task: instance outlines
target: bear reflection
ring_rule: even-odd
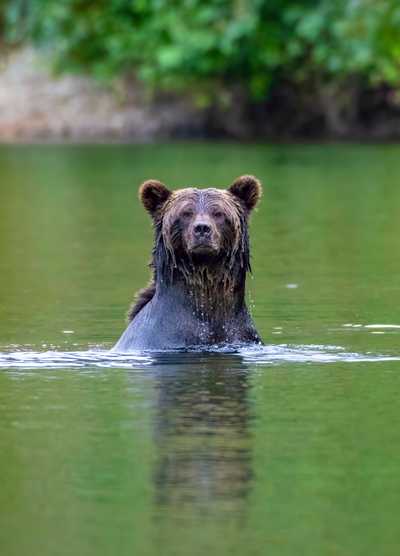
[[[237,355],[209,354],[181,354],[173,360],[160,366],[157,378],[158,399],[155,429],[157,461],[154,477],[157,501],[160,506],[171,508],[175,511],[183,511],[187,508],[209,511],[239,511],[242,507],[250,487],[251,475],[251,441],[249,429],[250,410],[247,396],[248,372]]]

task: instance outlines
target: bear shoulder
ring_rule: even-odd
[[[143,288],[138,291],[132,304],[129,309],[127,314],[127,318],[128,322],[131,322],[141,310],[146,305],[151,301],[155,294],[156,288],[154,279],[151,280],[147,287]]]

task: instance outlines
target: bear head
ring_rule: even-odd
[[[156,180],[149,180],[140,185],[139,196],[145,208],[152,216],[156,232],[156,241],[153,265],[157,267],[157,258],[160,265],[169,269],[176,268],[188,273],[200,267],[215,268],[233,271],[235,265],[245,271],[249,270],[249,251],[247,225],[249,215],[256,205],[261,195],[261,184],[255,177],[248,175],[237,178],[229,188],[225,190],[210,188],[205,189],[187,188],[171,191],[163,184]]]

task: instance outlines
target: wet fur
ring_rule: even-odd
[[[128,312],[128,322],[132,321],[145,305],[154,297],[156,290],[156,280],[157,272],[166,283],[170,283],[178,276],[182,277],[192,292],[196,306],[203,306],[203,312],[208,310],[218,312],[216,307],[209,304],[214,299],[219,301],[218,305],[220,309],[230,304],[237,282],[241,283],[247,271],[251,271],[248,234],[247,229],[247,205],[245,207],[228,192],[218,191],[217,203],[230,217],[233,223],[233,229],[232,246],[226,245],[227,251],[231,247],[229,256],[221,259],[214,270],[206,266],[195,266],[189,255],[176,260],[173,248],[175,231],[171,223],[174,218],[174,210],[182,200],[189,201],[191,196],[195,196],[196,192],[189,189],[183,189],[173,193],[156,216],[154,223],[155,233],[155,245],[150,265],[153,269],[153,276],[147,287],[139,290]],[[162,222],[167,213],[170,221],[167,226],[167,233],[163,232]],[[256,203],[260,195],[259,191],[257,198],[253,196],[252,202]]]
[[[139,291],[128,313],[128,326],[114,347],[114,351],[130,351],[134,349],[153,350],[226,343],[261,343],[260,338],[255,328],[245,303],[245,289],[246,275],[250,268],[250,255],[248,231],[248,217],[261,195],[261,184],[253,176],[241,176],[227,190],[186,188],[172,192],[160,182],[153,180],[144,183],[140,189],[140,200],[152,217],[154,230],[154,244],[151,263],[152,276],[148,286]],[[209,246],[205,251],[196,247],[197,242],[195,228],[206,221],[209,228]]]
[[[149,303],[154,296],[155,295],[156,287],[154,280],[152,279],[147,287],[143,288],[136,293],[134,301],[130,307],[127,314],[127,322],[131,322],[135,317],[147,303]]]

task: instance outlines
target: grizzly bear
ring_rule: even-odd
[[[246,275],[250,268],[250,260],[248,230],[248,218],[261,196],[261,184],[255,177],[247,175],[237,178],[227,190],[186,188],[171,192],[160,181],[148,180],[140,186],[139,196],[145,208],[152,216],[155,234],[152,262],[152,279],[148,287],[140,291],[129,313],[129,325],[115,346],[114,351],[125,352],[135,350],[162,350],[208,346],[218,344],[239,344],[262,343],[245,304],[245,287]]]

